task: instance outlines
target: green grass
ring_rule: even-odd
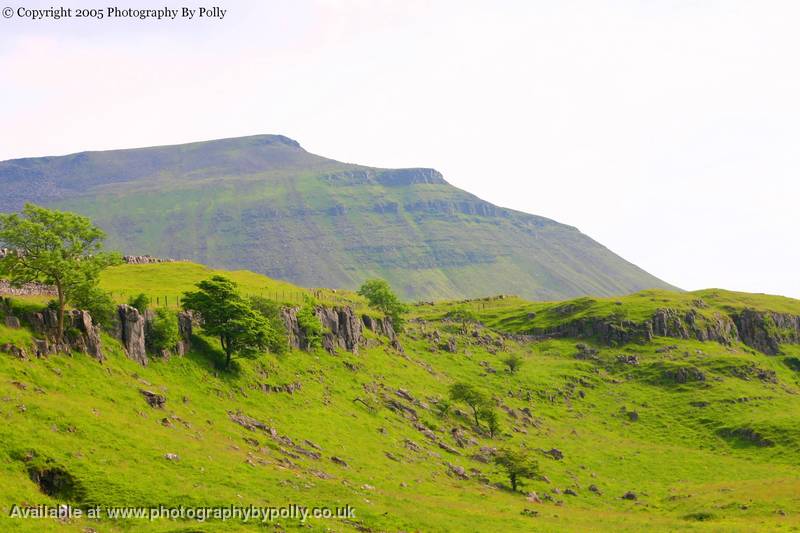
[[[521,342],[504,340],[492,329],[472,325],[467,332],[440,317],[454,304],[416,307],[402,340],[404,355],[373,334],[359,355],[293,352],[239,361],[233,373],[216,370],[221,354],[215,340],[198,337],[190,355],[141,367],[126,358],[114,340],[104,334],[105,364],[78,353],[24,361],[0,353],[0,530],[30,531],[220,531],[239,530],[394,531],[796,531],[800,526],[800,419],[800,373],[791,361],[800,359],[800,346],[786,345],[782,356],[764,356],[743,346],[657,338],[650,344],[598,348],[596,360],[577,360],[574,339]],[[76,479],[81,506],[352,505],[356,510],[356,521],[312,520],[307,526],[288,519],[265,525],[212,522],[75,520],[69,523],[9,519],[7,510],[14,504],[60,503],[39,491],[26,469],[34,462],[60,467]],[[530,448],[549,481],[530,481],[525,489],[551,495],[555,502],[533,503],[505,488],[507,481],[493,466],[470,458],[481,446]],[[432,407],[454,381],[468,381],[491,395],[501,415],[502,435],[490,439],[453,410],[441,419]],[[194,265],[122,266],[103,276],[104,287],[118,291],[145,288],[163,292],[182,290],[210,272]],[[287,455],[288,447],[262,432],[251,432],[229,420],[228,411],[238,411],[262,421],[305,448],[308,439],[323,449],[321,459]],[[401,401],[392,391],[403,387],[429,408],[414,404],[421,422],[460,454],[450,454],[426,438],[411,422],[387,408],[382,395]],[[506,298],[468,304],[497,323],[539,305]],[[763,296],[722,294],[707,305],[773,305]],[[30,344],[30,332],[0,327],[0,343]],[[706,379],[676,383],[669,375],[677,367],[696,368]],[[167,396],[165,410],[149,408],[139,391],[141,387]],[[667,294],[623,298],[623,307],[657,305]],[[229,275],[253,291],[270,282],[241,272]],[[506,373],[502,360],[511,353],[525,359],[518,373]],[[303,384],[294,394],[261,391],[262,385]],[[449,432],[458,426],[475,443],[459,449]],[[448,475],[447,462],[466,468],[472,479],[462,480]],[[431,337],[437,331],[443,343],[453,336],[457,352],[442,351]],[[539,450],[561,449],[564,460],[553,460]],[[636,355],[639,365],[621,364],[619,355]],[[774,372],[775,380],[759,380],[756,370]],[[626,491],[637,492],[637,501],[621,499]],[[529,408],[534,418],[525,423],[521,408]],[[406,448],[405,438],[418,444],[420,452]],[[347,461],[347,468],[332,462],[332,455]],[[179,454],[180,461],[165,460],[166,453]],[[562,494],[570,487],[578,496]]]
[[[126,264],[109,268],[102,273],[100,287],[107,291],[119,302],[127,302],[129,297],[144,293],[151,299],[153,305],[162,305],[165,301],[169,307],[177,307],[181,294],[196,289],[196,284],[215,275],[223,275],[235,281],[243,294],[250,296],[261,296],[288,304],[298,304],[303,302],[304,296],[311,296],[325,304],[352,305],[358,307],[364,306],[363,298],[352,292],[327,289],[308,289],[248,271],[224,271],[189,262],[172,262],[149,264]]]

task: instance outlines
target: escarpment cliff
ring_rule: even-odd
[[[586,317],[545,328],[531,328],[528,334],[537,337],[594,338],[602,344],[619,345],[631,342],[649,342],[655,337],[666,337],[712,341],[727,345],[739,342],[766,354],[773,355],[780,354],[780,344],[800,344],[800,316],[789,314],[749,309],[727,313],[702,313],[695,309],[684,310],[669,308],[657,309],[649,320],[635,321],[612,316],[598,317]]]

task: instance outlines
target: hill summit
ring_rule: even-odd
[[[170,146],[80,153],[65,156],[18,159],[0,162],[0,211],[14,211],[27,201],[86,214],[109,233],[109,245],[128,253],[188,259],[222,268],[248,269],[305,286],[354,288],[368,277],[384,277],[406,297],[419,299],[474,297],[511,292],[529,298],[550,300],[584,295],[609,296],[653,288],[674,288],[620,257],[574,228],[543,217],[499,207],[450,185],[438,171],[427,168],[384,169],[340,162],[306,152],[298,142],[280,135],[260,135]]]

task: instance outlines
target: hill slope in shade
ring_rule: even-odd
[[[608,296],[652,288],[673,288],[625,260],[572,227],[545,218],[495,206],[447,183],[439,172],[431,169],[379,169],[338,162],[308,153],[297,142],[282,136],[263,135],[172,146],[82,153],[60,157],[29,158],[0,162],[0,210],[18,210],[26,200],[86,214],[109,233],[111,246],[126,252],[188,259],[223,268],[248,269],[305,286],[354,288],[368,277],[385,277],[408,298],[460,298],[510,292],[534,299],[554,299],[584,295]]]

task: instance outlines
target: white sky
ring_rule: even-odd
[[[497,204],[549,217],[575,226],[629,260],[669,282],[687,289],[712,287],[800,296],[800,180],[800,3],[789,1],[558,1],[286,0],[242,2],[219,0],[228,13],[223,21],[44,21],[0,19],[0,159],[174,143],[261,133],[281,133],[296,139],[310,152],[350,162],[386,167],[424,166],[437,168],[452,183]],[[120,7],[211,5],[169,1],[118,3]],[[62,2],[71,7],[107,6],[109,2]],[[49,7],[53,4],[27,1],[25,7]]]

